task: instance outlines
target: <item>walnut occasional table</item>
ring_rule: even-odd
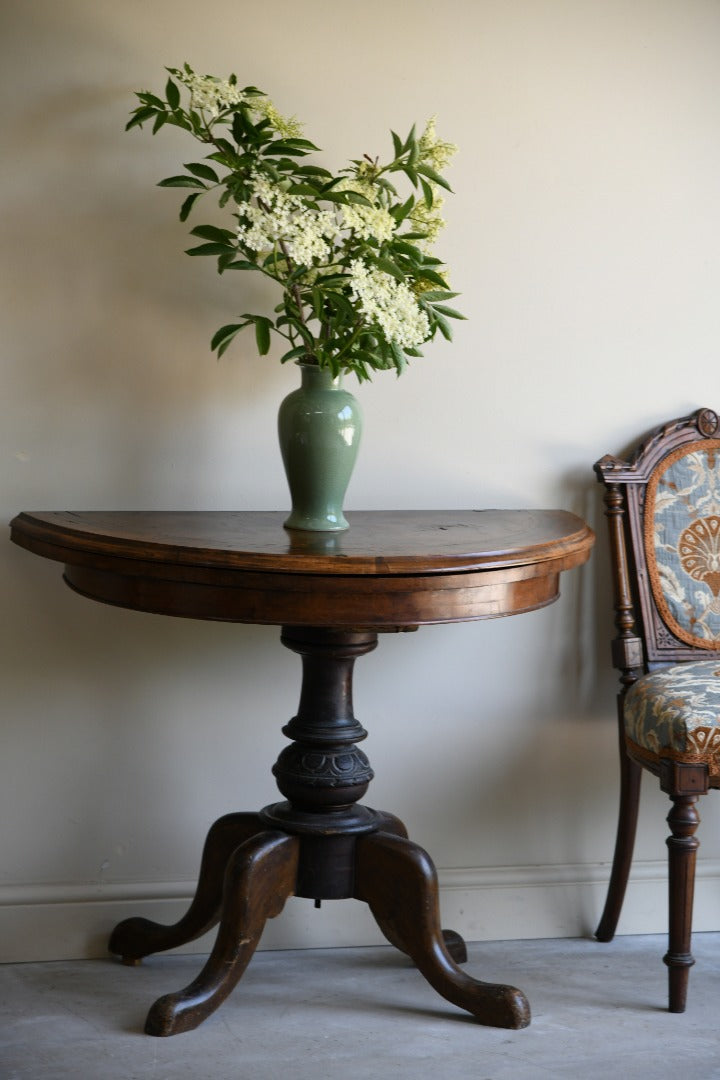
[[[252,957],[267,918],[277,916],[291,894],[316,900],[353,897],[367,902],[386,939],[406,953],[437,992],[484,1024],[519,1029],[531,1022],[529,1004],[520,989],[474,980],[457,965],[466,958],[460,935],[440,929],[436,871],[427,853],[410,841],[400,819],[360,804],[373,774],[366,756],[355,744],[367,735],[352,713],[353,662],[376,647],[378,632],[511,615],[539,608],[558,598],[560,573],[588,559],[594,535],[581,519],[565,511],[351,512],[349,531],[336,534],[285,531],[280,512],[72,512],[22,513],[12,521],[12,540],[33,553],[63,563],[67,585],[88,598],[136,610],[191,618],[280,625],[282,644],[302,656],[303,674],[298,713],[282,730],[290,740],[272,769],[284,800],[256,812],[227,814],[212,825],[205,844],[196,894],[185,916],[172,927],[133,917],[115,927],[108,948],[128,963],[193,940],[220,923],[215,945],[200,975],[186,989],[160,997],[149,1011],[145,1032],[164,1037],[197,1027],[230,994]]]

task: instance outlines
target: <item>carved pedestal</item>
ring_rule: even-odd
[[[481,1023],[510,1028],[526,1027],[531,1017],[525,996],[516,988],[476,981],[457,965],[467,957],[461,937],[440,929],[437,878],[430,856],[409,840],[403,823],[392,815],[359,804],[373,776],[367,757],[355,744],[367,735],[353,714],[352,679],[354,660],[377,647],[376,633],[284,627],[282,643],[302,656],[303,676],[298,714],[282,730],[293,741],[281,752],[273,771],[283,800],[256,813],[229,814],[213,824],[205,844],[196,895],[186,915],[172,927],[134,917],[119,924],[110,939],[110,950],[132,964],[148,954],[186,944],[219,923],[217,939],[205,967],[187,988],[160,998],[149,1011],[145,1031],[161,1037],[195,1028],[221,1004],[239,980],[258,943],[266,920],[277,915],[290,895],[313,898],[319,904],[323,899],[356,898],[367,902],[386,939],[410,956],[429,983],[446,999],[473,1014]]]

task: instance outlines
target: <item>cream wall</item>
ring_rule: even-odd
[[[453,347],[439,341],[401,380],[381,376],[358,391],[366,416],[366,437],[348,501],[350,507],[567,507],[603,529],[591,462],[661,420],[720,401],[717,357],[720,338],[720,5],[707,0],[460,0],[399,2],[188,0],[9,0],[0,13],[2,101],[2,511],[6,523],[21,508],[284,508],[288,501],[274,434],[277,404],[296,382],[296,371],[255,355],[246,337],[218,363],[207,348],[213,330],[247,306],[246,281],[184,257],[177,195],[154,186],[193,153],[179,132],[123,134],[133,90],[163,86],[163,67],[189,60],[198,71],[230,72],[267,90],[283,112],[297,113],[333,168],[362,153],[386,153],[389,135],[437,113],[439,133],[458,144],[442,248],[470,321],[459,326]],[[209,822],[229,809],[253,809],[276,798],[269,767],[284,741],[279,729],[297,705],[299,661],[280,647],[277,630],[192,623],[103,608],[69,593],[58,568],[5,543],[0,548],[3,599],[0,785],[0,957],[14,959],[102,954],[108,930],[121,915],[143,912],[171,919],[186,903]],[[588,934],[598,917],[614,834],[616,770],[605,541],[602,533],[591,565],[565,576],[558,604],[525,617],[388,636],[357,668],[355,703],[377,776],[368,802],[400,814],[440,867],[444,920],[472,938]],[[664,797],[648,782],[624,932],[664,929]],[[325,904],[321,913],[297,899],[267,931],[265,944],[300,946],[377,940],[361,904]],[[720,806],[705,800],[696,926],[719,930]]]

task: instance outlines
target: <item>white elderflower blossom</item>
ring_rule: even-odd
[[[429,251],[446,223],[439,212],[444,204],[444,199],[438,195],[434,189],[432,206],[428,207],[423,198],[418,200],[410,212],[409,219],[414,228],[425,233],[425,239],[419,243],[420,248]]]
[[[446,167],[453,156],[457,151],[457,145],[437,139],[435,127],[436,118],[432,117],[427,122],[423,133],[418,141],[419,156],[421,160],[428,163],[436,170],[440,172]]]
[[[391,240],[396,228],[396,221],[385,208],[377,205],[375,201],[377,190],[371,183],[358,176],[340,181],[335,187],[335,191],[352,191],[365,197],[373,205],[369,206],[361,203],[345,204],[341,205],[340,214],[343,227],[354,231],[357,237],[364,240],[374,239],[381,243]]]
[[[368,206],[359,204],[346,204],[342,206],[341,215],[344,228],[353,230],[358,237],[364,240],[376,239],[379,243],[391,240],[396,227],[395,219],[384,207]]]
[[[253,185],[252,199],[238,207],[239,226],[237,231],[238,239],[246,246],[256,252],[272,249],[278,244],[283,244],[291,261],[299,266],[310,267],[317,260],[327,259],[332,253],[331,242],[339,231],[332,211],[322,211],[306,206],[302,198],[289,194],[260,173],[255,173],[252,178]]]
[[[197,109],[206,111],[215,117],[223,110],[242,103],[246,98],[236,85],[227,80],[220,80],[208,75],[197,75],[193,72],[177,72],[179,78],[191,91],[191,107]]]
[[[287,244],[288,255],[295,264],[306,267],[311,267],[315,259],[322,260],[328,258],[332,252],[330,241],[334,240],[338,230],[333,212],[314,210],[307,208],[293,221],[289,234]]]
[[[378,324],[386,339],[404,348],[416,348],[429,337],[430,329],[427,314],[420,308],[410,288],[390,275],[376,268],[371,268],[357,258],[350,263],[352,298],[360,302],[360,310],[369,325]]]
[[[294,117],[285,117],[281,115],[269,98],[257,96],[252,98],[250,106],[254,113],[268,120],[272,128],[285,139],[302,137],[302,124]]]

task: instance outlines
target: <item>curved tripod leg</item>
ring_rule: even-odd
[[[613,939],[619,919],[624,899],[632,861],[637,825],[642,772],[642,767],[628,755],[625,746],[624,735],[621,729],[620,738],[620,803],[614,855],[608,891],[602,916],[595,933],[596,940],[607,943]]]
[[[443,929],[441,933],[448,952],[453,960],[457,963],[466,963],[468,958],[467,948],[464,940],[460,934],[453,930]],[[408,833],[405,825],[400,819],[389,813],[383,811],[378,814],[380,821],[380,831],[407,839]],[[386,939],[401,952],[406,952],[405,948],[394,936],[392,926],[386,924],[375,914],[376,920]]]
[[[225,870],[234,850],[251,837],[265,828],[256,813],[236,813],[223,816],[211,826],[205,842],[195,896],[185,915],[175,924],[167,926],[141,917],[134,917],[124,920],[116,926],[109,940],[109,952],[120,955],[124,963],[138,962],[142,957],[182,945],[194,940],[216,925],[219,920]]]
[[[505,1028],[523,1028],[530,1023],[530,1007],[522,992],[510,986],[480,982],[467,975],[450,956],[443,940],[439,920],[437,876],[433,864],[425,851],[402,837],[377,831],[358,838],[356,862],[356,898],[367,902],[380,927],[409,954],[427,981],[447,1000],[473,1014],[480,1023]]]
[[[408,831],[404,823],[397,816],[385,811],[377,811],[378,824],[378,830],[384,832],[408,839]]]
[[[245,842],[232,856],[226,871],[220,926],[214,947],[204,967],[196,979],[183,990],[160,997],[149,1010],[145,1028],[147,1035],[168,1036],[194,1029],[223,1002],[238,982],[255,950],[267,919],[278,915],[295,888],[300,841],[297,837],[274,831],[266,831]]]

